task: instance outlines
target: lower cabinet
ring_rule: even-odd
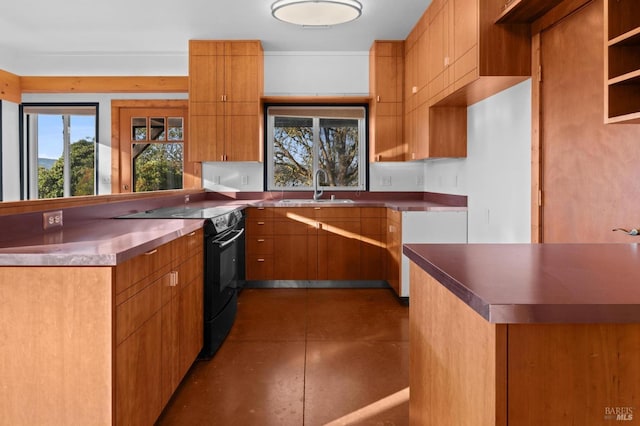
[[[150,274],[136,282],[118,282],[116,287],[122,290],[116,296],[116,309],[115,326],[116,330],[115,369],[115,419],[117,425],[149,425],[154,423],[182,379],[196,358],[202,346],[203,332],[203,272],[202,231],[197,231],[130,260],[116,267],[116,280],[124,280],[135,275],[134,270],[146,270]],[[154,269],[147,264],[162,265]]]

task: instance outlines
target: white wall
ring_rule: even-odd
[[[425,162],[425,191],[468,195],[469,242],[477,243],[492,242],[530,242],[530,232],[531,134],[531,84],[528,80],[468,108],[468,156],[464,159],[453,159],[433,160]]]
[[[8,101],[0,101],[2,122],[0,126],[2,133],[2,187],[3,192],[2,197],[3,201],[15,201],[20,199],[20,171],[19,166],[20,162],[19,151],[19,123],[18,119],[19,115],[19,105]]]
[[[264,95],[317,96],[361,95],[368,96],[369,90],[368,72],[369,66],[369,52],[276,52],[272,51],[264,53]]]

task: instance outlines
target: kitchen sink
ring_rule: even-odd
[[[349,199],[321,199],[317,200],[309,199],[283,199],[278,202],[284,204],[325,204],[329,203],[334,204],[344,204],[353,203],[353,200]]]

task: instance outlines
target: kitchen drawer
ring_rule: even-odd
[[[256,207],[254,208],[250,208],[246,209],[247,215],[247,219],[260,219],[273,218],[274,214],[273,208]]]
[[[389,208],[388,210],[387,208],[387,219],[393,221],[397,223],[401,223],[402,215],[401,211],[395,210]]]
[[[266,255],[272,255],[274,248],[274,237],[268,236],[255,236],[257,237],[248,236],[246,242],[246,248],[247,254]]]
[[[246,221],[245,228],[246,226],[247,239],[255,236],[268,236],[273,235],[274,231],[274,222],[269,219],[250,219]]]
[[[269,280],[274,279],[274,259],[272,255],[246,255],[246,280]]]
[[[169,243],[160,246],[141,255],[135,257],[121,264],[116,267],[116,294],[119,294],[140,281],[154,274],[161,274],[169,271],[171,266],[172,247]]]
[[[203,233],[203,229],[200,229],[191,233],[181,237],[171,242],[173,253],[173,259],[179,263],[191,256],[199,252],[203,251],[204,240]]]
[[[121,343],[138,329],[161,308],[162,304],[163,294],[170,286],[171,274],[167,273],[147,286],[141,291],[120,304],[116,308],[116,346]]]
[[[203,280],[204,268],[204,256],[201,252],[190,257],[179,265],[177,266],[176,271],[178,273],[177,280],[177,286],[181,288],[186,286],[196,279]]]

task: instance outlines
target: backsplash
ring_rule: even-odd
[[[220,192],[258,192],[263,190],[264,175],[263,168],[264,163],[250,162],[210,162],[203,164],[202,170],[203,186],[206,190]],[[403,162],[401,163],[374,163],[370,165],[369,187],[372,192],[409,192],[416,191],[421,192],[425,189],[424,178],[424,162]]]

